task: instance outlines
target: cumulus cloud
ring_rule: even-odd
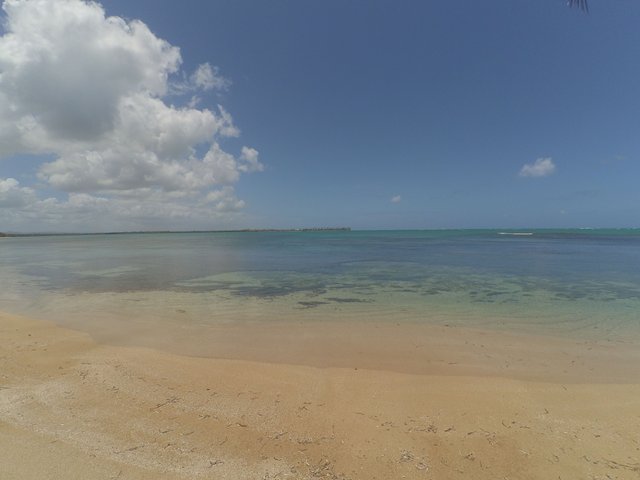
[[[256,172],[264,170],[264,166],[259,162],[258,157],[258,151],[252,148],[248,147],[243,147],[239,158],[240,162],[239,163],[238,169],[243,172]]]
[[[556,167],[551,158],[547,157],[548,158],[539,158],[535,160],[532,164],[525,164],[521,169],[518,176],[525,177],[542,177],[550,175],[555,172]]]
[[[210,65],[209,63],[205,63],[199,65],[191,75],[183,74],[181,81],[174,81],[169,84],[169,92],[175,95],[180,95],[196,91],[225,90],[229,88],[231,84],[230,80],[222,76],[218,67]],[[194,96],[191,103],[199,101],[200,97]]]
[[[87,209],[109,208],[111,213],[127,216],[126,209],[132,209],[142,214],[147,204],[158,210],[160,204],[175,203],[172,214],[188,216],[191,208],[203,215],[203,205],[218,211],[238,210],[244,206],[229,187],[244,174],[263,170],[257,150],[244,146],[236,156],[221,147],[223,139],[240,135],[230,115],[221,105],[214,109],[198,108],[195,96],[184,107],[167,103],[168,96],[227,88],[231,83],[221,76],[217,68],[208,63],[200,64],[190,76],[182,72],[180,50],[154,34],[143,22],[106,15],[101,4],[79,0],[5,0],[2,6],[5,13],[4,33],[0,38],[0,157],[22,154],[49,154],[55,158],[39,167],[38,178],[50,186],[68,194],[68,209],[76,212],[81,203]],[[18,197],[37,202],[35,191],[5,179],[0,193],[15,203]],[[211,191],[225,191],[227,195],[212,207],[206,199]],[[60,201],[49,199],[43,210],[64,212]]]
[[[204,90],[221,89],[225,89],[229,87],[230,81],[221,76],[217,67],[212,67],[209,63],[205,63],[198,66],[194,73],[191,76],[191,81],[195,86]]]
[[[25,187],[21,187],[16,179],[12,178],[7,178],[5,179],[0,179],[0,208],[12,208],[23,207],[34,202],[36,198],[35,193],[32,188]]]
[[[236,197],[233,187],[226,186],[221,189],[209,192],[206,198],[206,202],[213,204],[217,212],[231,212],[240,210],[245,206],[245,202]]]
[[[84,193],[70,193],[65,201],[53,197],[40,199],[31,188],[23,187],[13,178],[0,179],[0,223],[4,229],[17,230],[29,229],[33,222],[37,222],[40,231],[111,231],[121,229],[135,230],[149,228],[169,229],[190,228],[209,228],[214,220],[218,226],[232,226],[245,202],[237,198],[233,186],[226,186],[212,191],[201,198],[182,192],[165,192],[159,191],[131,192],[117,197]],[[140,194],[145,199],[141,202]]]
[[[396,196],[392,196],[390,200],[391,203],[400,203],[402,199],[400,195],[394,195]]]
[[[0,143],[6,149],[37,151],[59,148],[66,141],[95,141],[116,127],[121,100],[135,93],[141,93],[147,96],[161,96],[166,93],[168,76],[177,71],[181,61],[179,50],[158,38],[140,21],[127,22],[117,17],[106,18],[103,9],[98,5],[69,0],[56,1],[44,0],[6,0],[3,4],[6,16],[5,33],[0,40],[0,88],[5,122],[12,121],[17,124],[13,136]]]

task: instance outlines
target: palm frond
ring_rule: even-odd
[[[570,8],[576,6],[584,11],[588,13],[589,11],[588,5],[588,1],[586,0],[568,0],[568,4]]]

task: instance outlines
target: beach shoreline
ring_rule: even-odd
[[[380,331],[374,336],[342,339],[344,349],[352,348],[352,357],[341,356],[340,365],[304,365],[289,348],[297,342],[313,358],[312,344],[327,345],[320,330],[293,330],[282,348],[280,361],[191,357],[139,346],[114,346],[95,341],[88,335],[43,321],[1,313],[3,371],[0,380],[0,464],[9,466],[7,478],[169,478],[332,478],[336,479],[435,478],[606,478],[637,478],[640,423],[640,381],[635,370],[624,367],[624,355],[602,357],[601,345],[586,345],[583,351],[601,353],[579,360],[595,372],[590,382],[581,368],[555,377],[548,372],[526,373],[526,360],[517,373],[503,376],[489,358],[480,371],[463,365],[435,364],[430,371],[410,372],[412,367],[387,368],[398,349],[378,350],[374,339],[393,344],[416,338],[416,330],[393,336],[393,330]],[[455,355],[457,328],[438,327],[442,333],[430,338],[430,345]],[[505,354],[496,348],[505,338],[475,331],[478,352],[490,348],[495,357]],[[541,352],[550,364],[559,360],[566,345],[549,345]],[[536,349],[523,350],[524,343],[509,347],[534,366]],[[257,334],[258,341],[245,343],[244,353],[265,340]],[[244,335],[249,338],[256,325],[244,326]],[[411,364],[410,356],[393,360],[399,364]],[[481,357],[475,354],[467,360],[472,363]],[[368,343],[371,349],[357,351]]]

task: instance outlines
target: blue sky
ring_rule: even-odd
[[[0,209],[0,220],[14,230],[287,227],[342,225],[358,228],[601,227],[640,226],[640,34],[640,2],[590,0],[590,15],[567,7],[564,1],[339,1],[313,2],[205,1],[102,1],[106,15],[144,22],[154,36],[180,49],[181,63],[168,80],[170,88],[161,94],[151,88],[150,97],[178,108],[197,98],[193,113],[225,107],[240,135],[211,130],[215,143],[235,160],[236,174],[226,177],[215,169],[211,182],[172,182],[166,178],[184,158],[161,157],[143,166],[171,164],[162,175],[134,173],[124,179],[129,152],[119,151],[115,159],[106,154],[105,138],[118,139],[117,134],[98,127],[90,142],[64,131],[75,142],[73,151],[52,139],[39,153],[30,138],[6,152],[0,163],[0,180],[14,178],[19,184],[5,182],[5,207]],[[226,86],[186,86],[200,65],[210,65],[213,78],[226,80]],[[114,168],[95,167],[101,181],[74,179],[83,172],[83,160],[118,165],[118,180],[108,177]],[[212,142],[198,138],[190,144],[201,161]],[[0,66],[17,69],[20,62],[3,62],[0,43]],[[23,31],[20,42],[29,42],[30,31]],[[197,177],[207,176],[192,160]],[[176,174],[193,179],[187,168]],[[541,169],[522,169],[538,161]],[[45,110],[36,105],[35,119]],[[25,109],[33,105],[25,95]],[[13,90],[4,89],[5,101]],[[183,89],[170,87],[183,81]]]

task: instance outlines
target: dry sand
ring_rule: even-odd
[[[640,360],[637,345],[571,341],[439,327],[376,325],[366,329],[356,325],[240,325],[214,329],[212,350],[219,358],[201,358],[141,347],[97,343],[89,335],[27,318],[0,313],[0,479],[32,479],[504,479],[640,479]]]

